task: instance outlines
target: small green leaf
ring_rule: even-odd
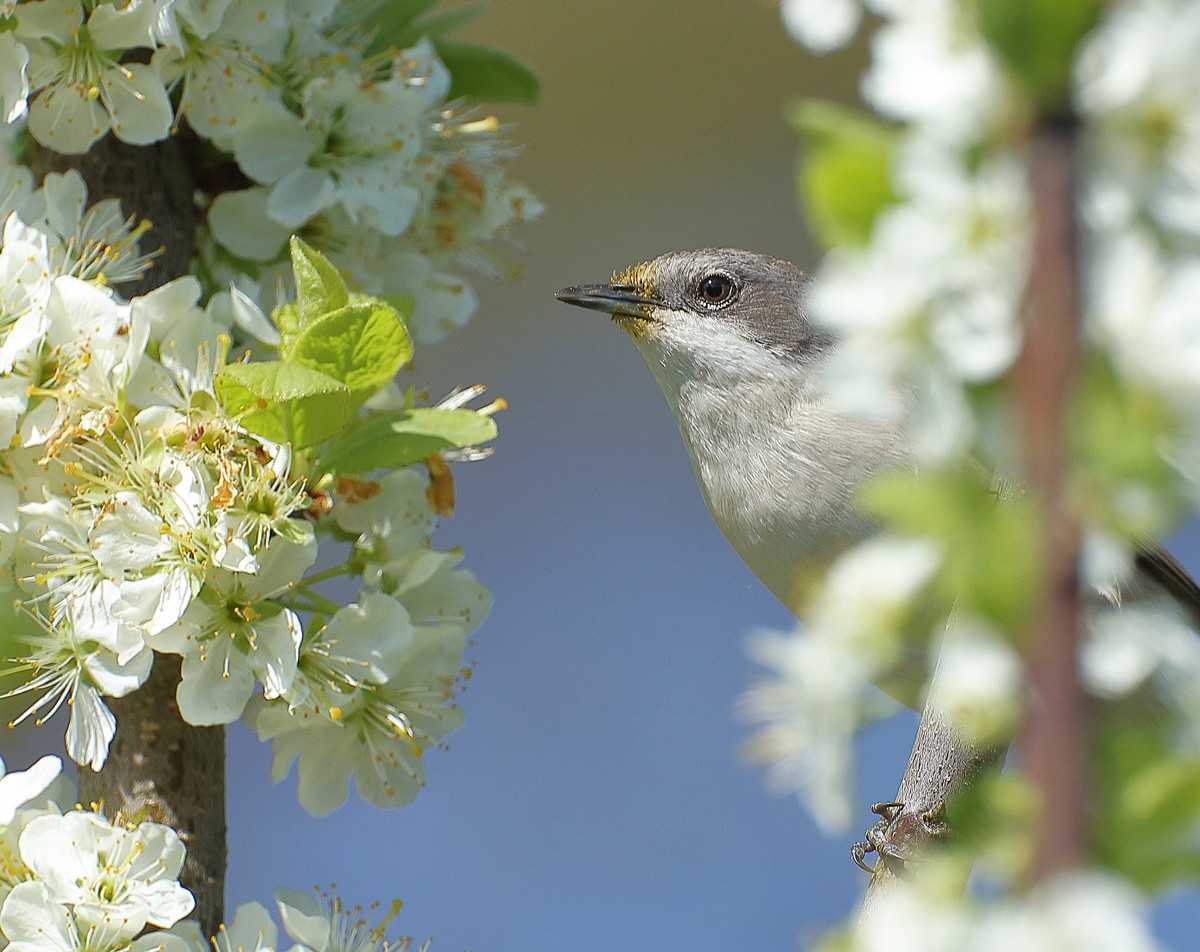
[[[390,49],[401,50],[414,46],[425,36],[435,39],[443,37],[481,16],[487,9],[486,4],[478,3],[426,17],[416,21],[403,24],[386,20],[367,49],[367,55],[378,54]]]
[[[365,51],[365,55],[371,56],[393,47],[399,49],[411,44],[402,42],[409,32],[413,21],[433,7],[437,0],[383,0],[364,19],[369,26],[377,27],[377,32]]]
[[[451,73],[452,81],[449,98],[465,97],[478,101],[536,103],[540,95],[540,82],[530,69],[508,54],[493,48],[438,39],[435,43],[437,53]]]
[[[233,363],[222,368],[215,373],[216,381],[236,382],[256,400],[260,399],[270,402],[282,402],[297,398],[347,390],[342,382],[326,374],[305,366],[277,361],[259,361],[248,363]],[[255,402],[250,400],[242,405],[230,405],[226,400],[226,410],[231,413],[236,413]]]
[[[434,408],[417,408],[410,410],[372,415],[357,428],[332,445],[321,459],[320,466],[330,472],[364,473],[383,467],[399,467],[421,460],[439,450],[475,444],[492,439],[497,435],[496,424],[491,418],[466,409],[442,410]]]
[[[1186,512],[1188,496],[1183,478],[1164,458],[1178,442],[1178,424],[1163,398],[1153,391],[1126,385],[1108,362],[1094,357],[1083,372],[1071,410],[1069,432],[1078,467],[1079,496],[1094,520],[1131,539],[1157,538],[1169,531]]]
[[[1024,634],[1032,612],[1041,601],[1041,540],[1037,509],[1030,497],[1005,498],[975,472],[963,470],[915,474],[893,471],[877,477],[865,486],[859,497],[863,510],[904,533],[934,537],[943,543],[947,552],[936,585],[944,612],[957,605],[964,611],[991,618],[999,627],[1015,635]]]
[[[789,121],[803,137],[806,148],[797,165],[797,190],[814,236],[827,247],[842,245],[862,246],[868,244],[875,219],[882,209],[899,200],[891,185],[891,167],[897,132],[888,125],[827,102],[802,100],[793,104],[788,113]]]
[[[271,317],[272,321],[279,330],[282,338],[281,350],[286,353],[290,348],[293,341],[300,331],[300,311],[298,303],[293,301],[281,305],[272,310]]]
[[[274,361],[230,364],[216,372],[214,381],[217,392],[229,414],[242,414],[240,421],[248,430],[273,441],[290,443],[298,448],[316,445],[342,432],[353,419],[353,406],[348,388],[336,379],[305,366]]]
[[[285,356],[289,363],[310,368],[343,383],[361,402],[394,378],[400,367],[411,358],[413,350],[411,341],[399,314],[385,303],[375,300],[366,300],[344,306],[309,323],[295,339]]]
[[[337,269],[325,257],[294,235],[289,244],[299,307],[299,327],[302,329],[318,317],[345,306],[349,301],[349,294],[344,281]]]
[[[1021,82],[1043,114],[1052,115],[1063,111],[1069,106],[1071,70],[1077,46],[1098,20],[1103,0],[976,0],[977,23],[984,37]]]
[[[380,294],[373,297],[385,302],[397,312],[407,327],[415,309],[415,298],[409,295],[391,294]]]

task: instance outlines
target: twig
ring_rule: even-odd
[[[860,926],[870,916],[883,898],[896,883],[905,865],[920,861],[930,841],[943,831],[941,823],[946,805],[957,792],[1003,760],[1005,750],[992,747],[981,747],[964,738],[938,699],[943,676],[940,663],[935,671],[909,760],[895,799],[896,809],[886,811],[868,838],[879,854],[860,912]],[[955,623],[953,616],[947,626]]]

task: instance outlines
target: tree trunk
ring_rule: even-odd
[[[187,844],[187,861],[180,881],[196,898],[195,914],[206,936],[213,936],[224,919],[224,888],[226,857],[225,790],[225,735],[223,727],[196,728],[182,721],[175,699],[181,664],[179,657],[158,654],[149,681],[128,697],[106,700],[117,718],[117,729],[104,768],[98,773],[82,767],[78,772],[80,800],[84,803],[102,803],[110,815],[118,810],[131,817],[138,814],[173,827]],[[134,297],[187,273],[195,250],[196,209],[193,201],[194,181],[188,148],[175,138],[143,147],[126,145],[109,134],[82,156],[65,156],[34,144],[29,161],[39,182],[47,172],[77,169],[87,183],[89,205],[106,198],[119,198],[123,212],[154,224],[147,237],[163,247],[144,278],[117,288],[124,297]]]

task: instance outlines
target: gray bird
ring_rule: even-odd
[[[705,249],[670,253],[615,274],[612,283],[570,287],[557,292],[558,300],[611,314],[635,342],[661,388],[676,419],[707,506],[720,529],[756,576],[791,610],[796,606],[794,584],[809,566],[822,565],[873,530],[871,524],[854,507],[854,494],[863,481],[882,468],[912,463],[900,429],[841,412],[823,397],[822,374],[837,340],[804,316],[809,277],[786,261],[736,249]],[[1163,548],[1148,542],[1138,552],[1139,579],[1117,597],[1143,595],[1139,588],[1166,589],[1194,619],[1200,612],[1200,588]]]

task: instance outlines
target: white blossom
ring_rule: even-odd
[[[156,650],[183,655],[182,680],[176,694],[181,714],[187,722],[199,725],[228,723],[240,717],[258,678],[268,698],[279,697],[290,689],[295,672],[302,631],[298,615],[290,609],[270,601],[289,592],[316,558],[316,542],[309,527],[303,541],[298,543],[281,536],[273,537],[258,558],[258,572],[253,574],[214,568],[208,573],[203,591],[175,623],[146,639]]]
[[[216,952],[274,952],[277,945],[278,930],[269,912],[259,902],[246,902],[237,907],[232,924],[227,928],[223,926],[212,942]]]
[[[421,148],[420,120],[427,108],[421,95],[399,79],[365,85],[347,72],[338,72],[326,79],[317,79],[306,88],[303,120],[282,108],[262,112],[255,123],[236,134],[235,149],[240,166],[256,181],[273,185],[267,206],[268,216],[286,226],[297,227],[328,206],[339,202],[354,220],[361,219],[386,235],[398,235],[408,227],[421,194],[407,179]]]
[[[9,939],[8,952],[191,952],[182,938],[165,931],[153,930],[132,941],[124,937],[122,929],[104,922],[99,923],[78,921],[71,910],[55,901],[43,883],[32,881],[16,884],[0,911],[0,928]]]
[[[98,813],[73,810],[65,814],[41,816],[27,824],[19,839],[22,859],[57,902],[71,906],[76,921],[86,927],[94,927],[127,940],[137,936],[148,924],[167,928],[188,914],[194,906],[193,896],[177,882],[184,861],[185,847],[177,834],[167,826],[146,821],[131,829],[114,825]]]
[[[304,645],[298,684],[303,690],[292,706],[282,703],[256,705],[252,719],[261,739],[273,741],[272,779],[281,780],[298,755],[300,803],[310,812],[321,816],[342,804],[348,793],[348,780],[353,773],[361,797],[380,806],[401,806],[414,799],[424,782],[423,751],[462,723],[462,709],[448,704],[462,669],[464,627],[454,624],[413,626],[402,604],[381,593],[365,593],[359,603],[340,608],[320,635]]]
[[[938,702],[950,715],[955,726],[975,742],[983,744],[1006,738],[1017,723],[1021,710],[1024,669],[1019,655],[1009,642],[984,622],[955,616],[948,626],[947,634],[930,660],[931,666],[936,665],[936,689]]]
[[[840,48],[852,38],[858,27],[862,11],[858,0],[781,0],[780,13],[784,26],[793,39],[815,52],[824,52]]]
[[[15,33],[29,51],[28,77],[31,89],[40,90],[28,105],[28,131],[41,143],[69,155],[84,152],[111,128],[116,137],[133,145],[145,145],[167,136],[173,112],[157,67],[140,63],[121,64],[112,54],[133,46],[153,47],[150,30],[156,13],[153,0],[133,0],[123,8],[107,3],[97,4],[87,17],[84,31],[85,6],[61,0],[42,0],[23,4]]]

